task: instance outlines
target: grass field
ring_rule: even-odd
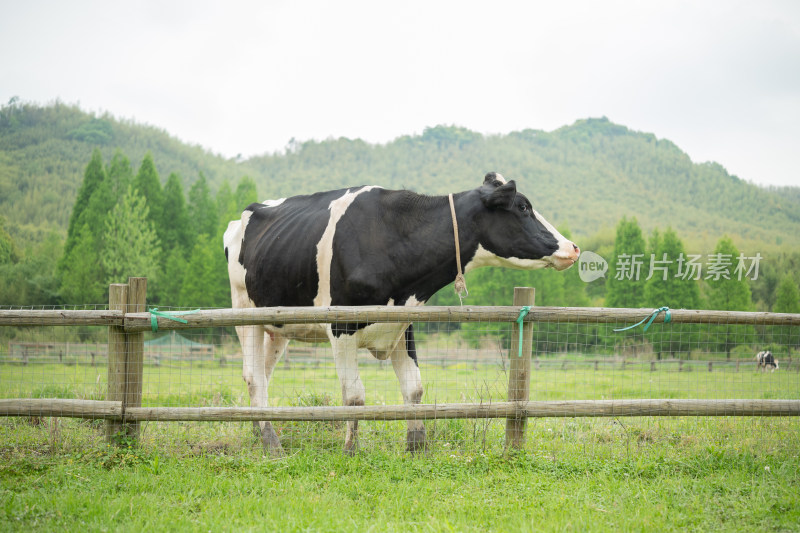
[[[599,531],[659,530],[787,531],[800,529],[800,465],[796,420],[724,419],[708,420],[683,419],[606,421],[543,420],[530,423],[527,448],[523,452],[503,453],[501,428],[492,424],[486,449],[472,439],[470,421],[450,421],[436,436],[436,451],[419,456],[406,455],[398,445],[372,446],[352,457],[342,455],[336,428],[312,430],[333,435],[312,435],[308,443],[289,449],[287,457],[277,460],[266,458],[244,424],[195,424],[190,431],[174,423],[165,428],[146,428],[142,444],[114,448],[82,438],[101,429],[95,423],[70,421],[80,428],[55,427],[52,419],[34,427],[24,420],[3,421],[3,442],[8,442],[8,433],[41,432],[45,437],[35,443],[0,447],[0,531],[141,531],[146,530],[233,531],[249,530],[318,531],[509,531],[560,530]]]
[[[791,418],[723,417],[712,418],[530,419],[526,447],[520,452],[504,451],[504,420],[428,420],[426,424],[430,444],[426,453],[414,456],[404,452],[404,422],[364,422],[361,426],[361,450],[353,457],[343,456],[344,423],[280,423],[276,425],[288,456],[277,460],[265,456],[248,423],[143,423],[141,441],[117,447],[103,443],[103,422],[68,419],[0,418],[0,531],[284,530],[291,531],[524,531],[553,530],[600,531],[657,530],[800,531],[800,420]],[[800,399],[800,375],[796,372],[759,373],[727,367],[708,372],[704,365],[651,372],[648,366],[599,367],[586,364],[561,370],[559,365],[544,365],[532,374],[532,399],[731,398]],[[145,366],[144,404],[168,406],[248,405],[239,365],[210,362]],[[0,397],[104,398],[106,369],[97,366],[50,364],[0,365]],[[445,367],[422,360],[426,402],[505,400],[507,377],[501,364],[456,363]],[[276,405],[340,404],[339,384],[332,365],[306,366],[277,367],[269,400]],[[369,404],[401,402],[392,367],[372,364],[361,367]]]

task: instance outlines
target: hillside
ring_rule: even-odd
[[[800,188],[765,189],[730,176],[720,164],[697,164],[671,142],[600,119],[583,120],[552,132],[529,130],[487,137],[459,127],[434,127],[417,136],[404,136],[384,145],[372,145],[359,140],[342,139],[291,143],[285,153],[261,156],[244,161],[227,160],[195,146],[186,145],[162,130],[105,115],[97,116],[63,104],[40,106],[14,103],[0,109],[0,213],[7,218],[6,229],[18,243],[41,242],[52,229],[63,235],[86,165],[95,146],[100,148],[107,162],[117,148],[127,155],[136,169],[147,151],[151,152],[163,183],[172,171],[181,175],[187,188],[203,172],[214,191],[226,180],[234,184],[243,174],[253,178],[263,199],[367,183],[437,194],[475,187],[485,172],[493,169],[517,180],[520,188],[554,224],[568,227],[576,238],[588,239],[603,229],[610,231],[622,216],[636,216],[644,231],[672,226],[685,240],[689,249],[708,251],[723,234],[728,234],[747,252],[800,247]]]
[[[8,230],[18,242],[41,241],[51,229],[65,235],[68,221],[87,164],[94,148],[100,148],[105,160],[110,161],[116,149],[120,149],[137,169],[147,151],[152,153],[163,182],[172,171],[180,174],[187,183],[193,183],[201,171],[216,188],[226,176],[238,179],[242,174],[236,163],[211,154],[199,147],[187,145],[156,128],[116,119],[108,115],[98,116],[82,111],[77,107],[57,103],[46,107],[24,104],[7,105],[0,110],[0,215],[6,216]]]
[[[590,119],[550,132],[527,130],[500,136],[483,136],[460,128],[444,127],[428,128],[422,136],[400,138],[382,147],[345,139],[305,143],[288,153],[249,160],[257,175],[276,177],[274,188],[278,197],[309,190],[309,183],[329,188],[369,182],[433,193],[444,193],[476,186],[484,172],[492,169],[514,178],[540,211],[558,226],[566,225],[578,237],[589,237],[602,228],[613,228],[622,216],[636,216],[645,231],[672,226],[692,248],[709,247],[721,236],[727,233],[746,248],[800,246],[800,188],[765,189],[731,176],[718,163],[696,164],[673,143],[611,123],[606,119]]]

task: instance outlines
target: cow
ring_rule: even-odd
[[[773,372],[779,368],[777,359],[775,359],[771,351],[761,351],[756,354],[757,368],[763,372],[770,368],[772,372]]]
[[[461,263],[465,272],[488,265],[524,269],[552,268],[564,271],[578,259],[580,248],[564,237],[533,208],[529,199],[499,173],[489,172],[480,187],[448,196],[425,196],[406,190],[387,190],[377,186],[361,186],[250,204],[239,219],[230,222],[223,237],[234,308],[297,306],[421,305],[460,275]],[[357,367],[357,348],[366,348],[379,360],[391,359],[405,404],[420,404],[423,390],[411,323],[335,324],[236,326],[243,353],[243,373],[252,406],[268,407],[268,385],[273,371],[289,340],[330,341],[345,406],[363,406],[366,394]],[[253,422],[266,450],[278,456],[284,451],[270,422]],[[425,448],[425,429],[421,420],[408,420],[407,445],[410,452]],[[357,421],[348,421],[344,449],[351,454],[357,449]],[[459,264],[455,234],[458,238]]]

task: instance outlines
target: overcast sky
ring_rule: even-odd
[[[298,1],[144,2],[0,0],[0,104],[13,97],[42,104],[56,100],[162,128],[184,141],[200,145],[227,157],[250,156],[283,149],[291,138],[303,140],[345,136],[380,144],[440,124],[463,126],[484,133],[501,133],[530,128],[550,131],[584,118],[605,116],[617,123],[673,141],[696,162],[716,161],[738,177],[761,184],[800,185],[800,2],[794,0],[712,1],[456,1]]]

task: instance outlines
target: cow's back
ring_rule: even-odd
[[[235,283],[233,277],[239,277],[250,300],[257,306],[312,306],[319,290],[319,277],[317,263],[317,247],[330,221],[330,206],[332,202],[346,194],[347,190],[337,190],[312,195],[291,197],[284,200],[252,204],[243,212],[241,220],[231,223],[225,237],[232,288]],[[228,241],[239,241],[238,254],[235,244]],[[238,222],[239,228],[231,227]]]

